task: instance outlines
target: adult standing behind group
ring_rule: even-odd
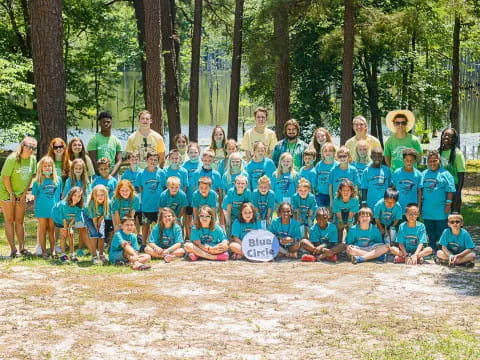
[[[267,157],[270,157],[274,147],[277,143],[277,139],[276,135],[274,131],[266,127],[267,123],[267,119],[268,113],[266,109],[259,106],[254,112],[255,120],[255,127],[245,132],[244,136],[242,140],[240,148],[245,151],[246,155],[246,160],[250,161],[253,156],[253,147],[255,143],[260,141],[264,143],[267,147],[266,154]]]
[[[307,144],[299,138],[300,132],[300,127],[298,123],[295,119],[290,119],[285,122],[283,133],[284,133],[285,138],[280,141],[275,145],[272,156],[272,160],[277,167],[279,166],[279,161],[280,157],[283,153],[288,152],[292,155],[295,170],[299,171],[303,165],[303,153],[307,148]]]
[[[356,135],[346,141],[345,145],[349,150],[351,154],[355,154],[357,145],[360,140],[364,140],[366,141],[370,151],[375,148],[379,147],[382,148],[380,141],[375,137],[369,134],[368,133],[368,125],[367,121],[364,116],[360,115],[353,118],[353,128]]]
[[[104,157],[108,158],[113,166],[110,170],[110,175],[115,176],[118,172],[120,168],[122,160],[122,148],[121,143],[117,137],[111,133],[112,123],[112,115],[108,112],[101,112],[98,117],[97,121],[99,121],[100,127],[100,133],[96,133],[89,141],[87,147],[88,151],[96,172],[98,173],[98,168],[97,164],[98,160]]]
[[[5,218],[5,233],[11,249],[11,257],[17,256],[17,249],[15,245],[14,238],[16,234],[19,245],[19,250],[22,255],[32,255],[24,248],[24,217],[27,191],[36,172],[36,159],[35,154],[37,147],[37,141],[31,137],[25,137],[20,144],[19,149],[8,156],[1,171],[0,186],[0,206]]]
[[[152,121],[151,114],[149,111],[144,110],[139,113],[138,117],[139,127],[137,131],[130,135],[127,141],[126,148],[127,152],[137,151],[139,154],[139,168],[144,169],[147,164],[146,160],[147,158],[147,154],[153,150],[157,152],[159,156],[159,166],[163,169],[165,162],[165,144],[162,136],[151,128]]]
[[[395,110],[389,112],[386,117],[386,124],[387,126],[393,134],[390,136],[385,144],[384,152],[386,165],[391,169],[392,173],[397,169],[403,167],[403,149],[410,148],[416,150],[418,154],[422,154],[422,150],[421,145],[417,137],[408,132],[414,127],[415,122],[415,118],[412,112],[408,110]]]

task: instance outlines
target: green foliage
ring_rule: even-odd
[[[0,132],[0,147],[2,147],[9,144],[16,143],[16,144],[20,143],[23,138],[27,135],[33,135],[35,132],[35,127],[34,123],[30,122],[24,122],[19,124],[15,124],[9,128],[5,129]]]

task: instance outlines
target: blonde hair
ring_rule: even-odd
[[[328,149],[332,149],[334,157],[335,157],[337,150],[334,144],[330,142],[328,142],[324,144],[321,149],[321,159],[324,160],[325,158],[323,152]]]
[[[18,149],[17,149],[15,153],[16,161],[19,162],[21,161],[21,155],[28,141],[36,143],[35,144],[36,147],[38,144],[36,139],[32,137],[28,136],[26,136],[21,142]]]
[[[351,156],[349,149],[345,146],[341,146],[337,152],[336,151],[336,156],[337,160],[340,153],[345,153],[348,157],[348,162],[350,162],[352,161]]]
[[[109,196],[107,188],[104,185],[100,184],[94,187],[91,193],[88,198],[87,207],[88,205],[89,210],[93,209],[95,214],[97,212],[99,204],[97,202],[97,197],[99,192],[103,192],[104,193],[104,197],[105,199],[103,204],[104,210],[104,216],[107,216],[109,213]]]
[[[238,152],[234,152],[229,155],[226,168],[225,170],[225,174],[227,181],[228,184],[230,184],[232,179],[231,168],[232,168],[231,165],[232,157],[238,157],[239,160],[240,158],[240,169],[239,173],[241,174],[244,170],[244,165],[243,163],[241,154]]]
[[[269,184],[267,185],[271,186],[271,181],[269,177],[265,175],[261,176],[258,180],[258,185],[263,184]]]
[[[458,213],[453,213],[455,214],[450,214],[448,217],[448,221],[453,220],[460,220],[462,225],[463,225],[464,222],[463,217],[462,215]]]
[[[180,179],[176,176],[170,176],[167,180],[167,187],[171,186],[169,185],[173,185],[175,184],[180,185]]]
[[[283,160],[287,157],[289,157],[292,159],[292,163],[290,168],[289,170],[291,175],[293,179],[296,179],[297,175],[297,173],[294,168],[293,161],[293,157],[289,152],[285,152],[280,156],[279,160],[278,164],[279,164],[278,168],[276,170],[273,175],[278,179],[280,178],[282,174],[281,170],[282,168],[281,164]]]
[[[82,185],[81,187],[85,194],[86,192],[87,194],[87,188],[89,183],[87,167],[85,162],[80,158],[75,158],[71,163],[70,170],[70,174],[69,176],[71,183],[72,186],[75,186],[77,179],[75,178],[74,169],[75,165],[79,163],[82,164],[83,170],[79,180],[81,181]]]
[[[297,189],[301,188],[306,187],[309,189],[311,189],[311,184],[307,179],[303,178],[301,178],[298,183],[297,185]]]
[[[358,150],[359,146],[366,146],[367,150],[367,154],[366,159],[365,158],[367,164],[371,162],[371,150],[369,146],[368,145],[367,141],[362,139],[357,142],[353,156],[353,161],[357,162],[360,161],[360,157],[358,153]]]
[[[42,157],[38,163],[37,166],[37,173],[35,179],[38,185],[39,184],[43,184],[46,178],[43,172],[42,168],[45,163],[50,163],[52,166],[52,177],[51,175],[52,180],[55,184],[59,184],[59,179],[56,172],[54,160],[49,156],[47,155],[43,157]]]

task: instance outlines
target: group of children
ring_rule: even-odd
[[[109,174],[110,163],[107,158],[98,159],[98,174],[90,180],[86,162],[79,157],[72,161],[69,176],[64,182],[55,169],[57,163],[48,155],[40,160],[32,191],[35,198],[35,216],[39,219],[38,238],[43,257],[47,259],[46,237],[48,233],[51,254],[64,262],[78,261],[74,248],[74,229],[79,233],[79,247],[87,246],[94,263],[128,263],[135,269],[147,269],[151,258],[160,258],[167,262],[187,256],[193,261],[202,258],[213,260],[239,259],[243,257],[241,241],[249,231],[259,229],[270,230],[280,241],[280,255],[297,259],[302,251],[304,261],[336,261],[339,254],[344,250],[354,264],[383,257],[389,252],[396,256],[394,262],[421,263],[424,257],[436,251],[438,261],[453,264],[473,264],[475,256],[471,238],[463,228],[461,215],[449,213],[455,188],[452,176],[440,166],[440,156],[436,150],[428,154],[428,169],[421,173],[415,168],[418,153],[410,148],[403,151],[404,166],[393,173],[383,163],[383,150],[377,147],[370,152],[364,141],[359,141],[354,157],[344,145],[338,149],[331,143],[325,143],[321,148],[320,162],[314,149],[307,149],[303,155],[304,166],[297,172],[294,168],[292,155],[286,151],[280,156],[278,169],[266,155],[266,146],[261,141],[255,144],[252,160],[245,164],[234,140],[229,140],[228,146],[219,143],[226,152],[223,157],[218,157],[218,149],[210,147],[202,152],[198,144],[192,143],[170,151],[166,169],[159,168],[159,155],[153,150],[147,154],[146,167],[140,170],[138,152],[128,152],[129,167],[118,180]],[[60,229],[61,249],[59,255],[55,251],[55,228]],[[105,255],[105,243],[109,244],[109,261]],[[67,240],[71,257],[67,255]]]

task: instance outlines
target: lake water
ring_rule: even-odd
[[[202,74],[200,80],[199,119],[199,142],[203,147],[209,143],[212,130],[217,123],[227,129],[230,82],[230,74],[226,72],[219,72],[212,78],[212,111],[210,110],[209,97],[209,90],[207,74]],[[105,105],[105,110],[112,112],[115,131],[114,134],[125,144],[132,128],[132,111],[131,107],[133,103],[133,90],[135,80],[137,89],[141,81],[141,74],[137,72],[125,72],[118,88],[112,91],[112,100]],[[480,142],[480,98],[469,92],[461,102],[461,144],[469,149],[476,148]],[[80,136],[86,143],[95,131],[94,122],[86,117],[77,128],[70,128],[68,132],[69,137],[74,136]],[[182,123],[182,132],[188,135],[188,101],[183,101],[180,108]],[[256,104],[249,104],[248,99],[243,99],[247,106],[241,106],[240,117],[253,119],[253,114]],[[434,138],[426,148],[438,148],[438,138]],[[239,123],[239,138],[243,136],[242,121]],[[275,122],[273,113],[269,118],[270,126]],[[388,129],[384,129],[384,133],[386,137],[390,136]],[[133,119],[135,129],[137,126],[137,120],[136,115]],[[247,130],[252,126],[248,123],[244,126]],[[335,136],[334,141],[338,144],[340,139]],[[164,137],[168,144],[168,135]]]

